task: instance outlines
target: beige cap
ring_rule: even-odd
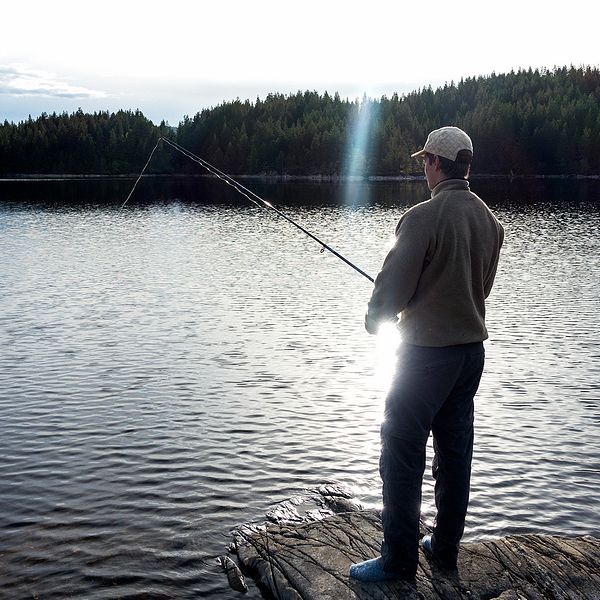
[[[473,153],[473,147],[471,139],[465,132],[458,128],[453,126],[448,126],[432,131],[428,136],[426,142],[422,150],[412,154],[411,157],[419,157],[426,153],[443,157],[452,161],[456,160],[458,153],[462,150],[467,150]]]

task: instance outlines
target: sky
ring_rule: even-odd
[[[139,109],[157,124],[162,120],[176,126],[182,118],[229,100],[263,98],[269,93],[294,93],[299,90],[329,91],[351,99],[405,93],[427,86],[437,87],[463,78],[528,68],[580,65],[600,66],[600,45],[598,39],[599,5],[588,0],[486,2],[481,0],[353,1],[220,0],[216,2],[173,0],[165,2],[126,0],[43,0],[4,0],[2,7],[2,34],[0,38],[0,120],[18,121],[47,112]]]

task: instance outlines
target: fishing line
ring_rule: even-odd
[[[159,144],[162,138],[159,138],[148,159],[145,165],[137,179],[134,184],[129,194],[123,204],[121,205],[120,209],[121,211],[133,193],[137,185],[150,162],[154,153],[158,147]]]
[[[160,142],[163,141],[188,158],[201,166],[210,173],[230,186],[251,202],[259,207],[271,210],[300,230],[306,235],[322,246],[321,251],[327,250],[373,283],[374,279],[364,271],[320,239],[270,203],[262,198],[252,191],[241,184],[230,176],[175,142],[164,137],[160,137],[150,156],[127,198],[120,208],[123,209],[148,166],[152,157]]]

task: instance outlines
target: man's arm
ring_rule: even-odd
[[[499,253],[504,241],[504,230],[501,224],[497,222],[498,239],[497,246],[493,260],[489,268],[484,281],[484,297],[487,298],[491,291],[495,278],[498,265]]]
[[[400,312],[405,308],[416,291],[429,245],[429,237],[420,217],[410,210],[401,219],[396,230],[396,242],[386,257],[381,270],[375,280],[373,293],[369,302],[365,319],[365,328],[371,334],[376,334],[380,323],[386,321],[396,321]]]

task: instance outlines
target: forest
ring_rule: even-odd
[[[600,175],[600,70],[596,67],[562,67],[549,70],[527,70],[462,79],[435,89],[428,87],[407,94],[348,100],[336,94],[300,91],[294,94],[270,94],[262,99],[226,102],[186,117],[174,128],[163,122],[156,125],[138,110],[134,111],[46,114],[17,123],[5,121],[0,125],[0,177],[21,174],[139,174],[159,136],[168,137],[229,174],[399,176],[420,173],[422,168],[409,155],[421,148],[430,130],[446,125],[456,125],[467,131],[474,141],[473,174],[524,175]],[[199,173],[199,166],[163,144],[148,167],[148,173]]]

